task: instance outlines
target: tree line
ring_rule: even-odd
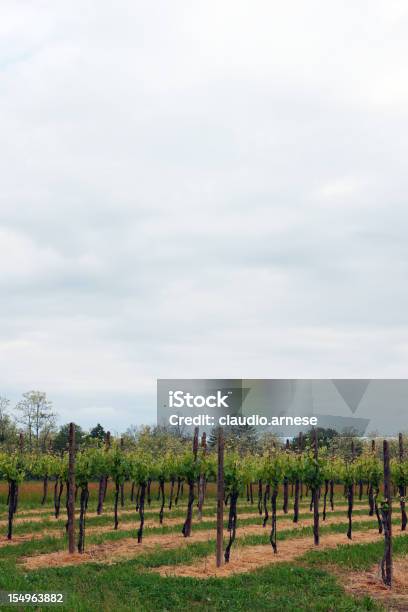
[[[26,451],[35,452],[64,451],[67,447],[69,431],[69,424],[57,425],[58,414],[54,410],[53,405],[44,391],[32,390],[23,394],[21,399],[12,408],[10,399],[0,395],[0,450],[11,451],[18,447],[20,433],[24,434],[24,446]],[[98,423],[87,431],[76,425],[76,446],[81,449],[105,441],[106,432],[102,425]]]
[[[57,425],[58,415],[46,393],[42,391],[32,390],[23,394],[21,399],[12,408],[10,400],[0,394],[0,450],[11,451],[17,448],[19,443],[19,433],[23,432],[25,450],[32,452],[62,452],[68,448],[69,424]],[[191,433],[179,427],[169,427],[146,425],[131,425],[125,432],[116,434],[127,450],[140,450],[157,454],[172,452],[181,452],[190,446]],[[261,455],[269,449],[281,447],[287,441],[272,432],[259,430],[251,425],[224,427],[225,450],[237,452],[242,456],[249,454]],[[328,449],[331,454],[350,460],[350,441],[352,438],[355,457],[360,456],[377,436],[375,432],[366,438],[360,438],[353,430],[340,432],[330,428],[317,428],[316,432],[319,448]],[[103,445],[108,431],[98,423],[87,430],[75,424],[75,445],[78,450]],[[207,442],[209,449],[216,448],[216,431],[209,431]],[[398,441],[390,439],[390,457],[398,457]],[[304,434],[304,446],[311,446],[311,431]],[[295,450],[297,442],[295,436],[286,443],[290,449]],[[378,455],[381,456],[381,445],[377,445]]]

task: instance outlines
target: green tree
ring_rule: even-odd
[[[59,428],[58,432],[53,439],[52,444],[52,448],[56,451],[60,452],[66,450],[68,445],[69,433],[70,424],[68,423],[63,425]],[[75,443],[77,448],[79,448],[84,444],[85,438],[85,434],[81,427],[75,424]]]
[[[331,428],[316,427],[319,448],[331,448],[334,444],[335,440],[337,440],[340,434],[335,430]],[[303,448],[312,447],[314,443],[314,435],[313,430],[310,430],[303,435]],[[291,447],[293,450],[297,450],[298,442],[298,436],[292,439]]]
[[[271,431],[264,431],[260,436],[258,446],[258,451],[260,454],[269,453],[275,448],[279,448],[281,445],[281,441],[275,433]]]
[[[237,452],[242,456],[246,454],[255,452],[257,450],[258,442],[258,436],[256,428],[254,426],[245,424],[243,425],[231,426],[226,432],[226,447]]]
[[[41,446],[45,449],[51,434],[55,429],[55,421],[56,415],[52,410],[52,404],[48,399],[45,392],[33,390],[23,394],[23,399],[17,404],[16,409],[18,413],[17,422],[21,424],[25,428],[28,445],[30,452],[34,447],[38,450]]]
[[[352,445],[354,448],[354,458],[358,456],[363,452],[364,446],[363,440],[357,436],[355,430],[349,430],[343,432],[332,439],[329,446],[332,453],[341,457],[347,460],[352,460]]]
[[[240,454],[241,456],[250,453],[257,453],[260,449],[260,441],[256,427],[249,425],[237,425],[223,428],[224,438],[224,444],[226,449],[234,451]],[[208,445],[210,449],[215,449],[217,446],[218,435],[217,437],[217,429],[213,429],[210,434],[208,440]]]
[[[138,430],[136,431],[132,428],[133,438],[133,442],[137,449],[157,455],[170,451],[177,452],[184,450],[187,447],[191,447],[191,436],[185,437],[181,436],[172,429],[161,426],[157,426],[153,427],[149,426],[143,426]]]
[[[15,441],[17,430],[14,423],[11,418],[8,412],[8,409],[10,402],[6,397],[0,396],[0,444],[4,445]]]
[[[100,423],[98,423],[95,427],[90,430],[89,435],[92,438],[103,442],[105,440],[106,434],[105,430],[104,429]]]

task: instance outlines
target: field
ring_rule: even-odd
[[[270,525],[263,529],[256,501],[252,504],[242,495],[238,503],[237,539],[232,550],[230,563],[217,570],[215,566],[215,486],[209,483],[202,520],[198,522],[195,502],[191,537],[186,538],[180,533],[186,514],[187,491],[172,510],[165,509],[163,525],[159,524],[158,486],[153,482],[151,506],[146,506],[143,543],[137,544],[138,517],[130,497],[130,485],[125,485],[125,505],[119,509],[119,529],[113,530],[113,485],[109,484],[103,515],[96,515],[97,483],[90,483],[90,498],[86,522],[86,545],[84,554],[67,555],[65,495],[58,520],[53,513],[52,490],[45,505],[41,507],[42,483],[24,482],[20,488],[19,508],[14,523],[13,542],[8,542],[5,537],[7,525],[7,488],[5,483],[0,484],[0,590],[24,592],[62,592],[66,594],[65,610],[127,610],[154,611],[199,609],[204,610],[357,610],[408,609],[408,592],[403,575],[408,569],[408,537],[401,533],[398,509],[394,509],[394,584],[391,594],[381,583],[378,565],[384,546],[383,537],[379,535],[375,517],[368,517],[368,498],[355,499],[352,544],[347,539],[347,506],[342,487],[336,487],[334,511],[328,511],[326,521],[321,523],[319,548],[314,545],[310,497],[301,499],[298,525],[293,524],[293,497],[289,499],[289,514],[283,514],[280,494],[278,498],[277,527],[278,553],[274,556],[269,539]]]

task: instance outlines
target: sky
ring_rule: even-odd
[[[404,0],[334,2],[211,0],[201,1],[87,1],[3,0],[0,27],[0,394],[16,402],[28,389],[46,390],[62,423],[72,419],[86,428],[100,422],[113,431],[123,431],[130,425],[156,421],[156,378],[405,378],[408,355],[407,230],[408,144],[408,6]]]

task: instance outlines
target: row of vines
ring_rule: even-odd
[[[377,457],[374,447],[355,458],[353,448],[349,460],[337,457],[315,447],[302,449],[301,437],[298,450],[271,448],[270,452],[260,456],[249,455],[244,457],[232,452],[227,452],[223,461],[224,487],[224,502],[229,508],[228,524],[229,540],[225,550],[225,562],[229,560],[237,528],[238,499],[246,496],[247,502],[257,504],[264,528],[271,519],[270,543],[273,549],[277,553],[277,512],[280,503],[284,514],[292,513],[294,523],[299,521],[300,498],[310,495],[310,508],[314,517],[314,542],[319,544],[319,519],[326,520],[328,508],[333,511],[335,506],[334,493],[336,485],[342,485],[347,503],[347,538],[352,539],[353,508],[357,496],[361,499],[364,491],[368,498],[368,514],[376,517],[380,534],[387,526],[387,509],[391,502],[380,495],[384,474],[382,461]],[[105,447],[83,450],[76,453],[74,470],[75,484],[75,497],[79,504],[79,534],[77,546],[79,552],[83,552],[85,545],[85,524],[89,498],[89,483],[99,482],[97,506],[98,515],[103,512],[108,480],[112,482],[115,490],[113,520],[114,530],[119,528],[119,505],[124,505],[124,483],[131,482],[131,498],[138,516],[137,541],[141,544],[143,536],[145,507],[151,503],[151,483],[157,483],[160,502],[158,517],[161,525],[166,513],[177,504],[184,484],[188,489],[188,501],[185,521],[181,531],[184,537],[190,537],[194,503],[198,504],[198,518],[202,516],[207,484],[217,480],[217,454],[208,450],[204,435],[200,446],[196,430],[192,450],[179,455],[164,453],[160,458],[147,453],[125,451],[120,443],[111,443],[109,437]],[[69,495],[69,462],[68,453],[58,456],[50,454],[26,454],[21,449],[12,454],[0,454],[0,478],[9,482],[7,539],[13,538],[13,520],[18,508],[19,487],[25,480],[34,478],[43,480],[43,489],[41,504],[45,503],[51,486],[53,490],[55,517],[59,518],[64,491],[67,510]],[[402,531],[406,529],[405,495],[408,482],[408,462],[405,458],[400,435],[400,457],[390,462],[390,476],[394,495],[400,506]],[[293,505],[288,502],[291,488]]]

